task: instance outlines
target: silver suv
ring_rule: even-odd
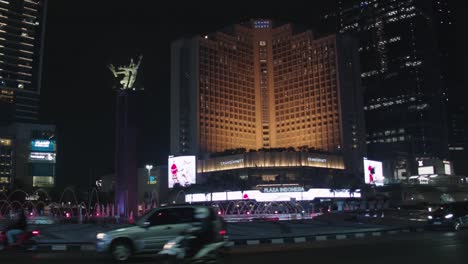
[[[116,229],[105,233],[97,233],[96,252],[110,252],[115,260],[124,261],[135,254],[156,253],[162,249],[165,243],[179,235],[185,230],[198,222],[195,216],[197,214],[207,215],[209,219],[213,224],[216,240],[224,240],[227,238],[226,233],[225,223],[215,212],[212,207],[193,205],[183,205],[179,206],[172,206],[156,208],[150,211],[138,220],[136,224],[128,227]]]

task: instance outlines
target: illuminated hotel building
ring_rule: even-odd
[[[268,169],[273,176],[276,169],[318,167],[343,171],[345,168],[356,173],[365,152],[364,129],[360,85],[360,74],[356,42],[346,36],[336,34],[315,40],[311,31],[296,32],[292,24],[274,25],[272,20],[261,19],[235,25],[223,31],[176,41],[172,44],[171,57],[171,155],[198,155],[198,173],[241,169],[250,177],[249,169],[258,168]],[[216,158],[213,154],[237,149],[242,152],[228,158]]]
[[[0,122],[4,124],[12,122],[34,122],[38,121],[39,99],[40,91],[43,38],[45,26],[45,1],[41,0],[0,0]]]

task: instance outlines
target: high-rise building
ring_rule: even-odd
[[[47,125],[16,122],[4,127],[0,127],[0,190],[13,188],[20,188],[24,190],[29,190],[33,187],[43,188],[55,186],[55,180],[56,156],[57,151],[55,125]]]
[[[362,158],[365,153],[365,140],[357,43],[345,35],[332,35],[318,39],[309,31],[298,31],[290,24],[275,25],[272,20],[259,19],[231,26],[222,31],[175,41],[171,46],[171,133],[170,150],[172,155],[196,155],[200,158],[228,150],[258,151],[280,149],[336,154],[343,157],[344,165],[324,165],[332,159],[305,157],[306,161],[317,163],[326,168],[345,168],[354,171],[362,170]],[[242,157],[232,161],[220,161],[214,165],[224,167],[244,163],[246,158]],[[298,164],[296,160],[274,161],[271,166],[282,166],[287,163]],[[257,167],[269,167],[269,162],[259,164],[255,161]]]
[[[417,160],[422,157],[446,159],[448,155],[447,107],[450,69],[442,66],[447,64],[447,53],[450,48],[450,41],[444,38],[452,26],[450,15],[444,0],[407,0],[355,1],[336,1],[331,11],[325,16],[324,23],[328,30],[351,34],[359,40],[360,45],[359,49],[364,90],[364,105],[368,154],[373,158],[386,161],[388,165],[386,175],[398,178],[404,178],[417,173]]]
[[[0,0],[0,122],[4,124],[12,122],[34,122],[38,121],[39,115],[39,98],[41,87],[41,74],[42,54],[45,28],[46,0]]]
[[[14,164],[13,161],[13,138],[2,135],[0,137],[0,192],[6,190],[10,183],[12,177]]]

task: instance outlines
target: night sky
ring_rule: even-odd
[[[43,122],[56,124],[58,137],[57,180],[58,186],[77,185],[83,187],[95,177],[113,172],[114,162],[115,93],[112,89],[113,77],[106,65],[110,64],[119,65],[128,64],[131,56],[135,59],[141,54],[144,56],[139,74],[140,82],[146,89],[136,94],[138,103],[135,109],[139,114],[137,125],[139,130],[138,163],[141,168],[145,164],[166,165],[169,152],[170,43],[178,38],[220,30],[225,26],[252,18],[271,18],[303,25],[314,30],[323,4],[313,1],[314,6],[305,6],[307,1],[286,1],[279,4],[266,1],[252,5],[252,1],[219,1],[215,2],[197,1],[180,2],[176,1],[126,1],[82,0],[78,1],[62,0],[50,0],[46,28],[41,112]]]

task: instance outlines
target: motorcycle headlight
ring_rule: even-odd
[[[444,218],[449,219],[453,217],[453,214],[448,214],[444,216],[446,217]]]
[[[163,247],[164,250],[168,250],[174,247],[176,244],[175,242],[167,242]]]
[[[426,216],[429,218],[427,219],[431,219],[434,218],[430,215]]]
[[[104,240],[106,238],[106,234],[104,233],[98,233],[96,236],[97,239],[100,240]]]

